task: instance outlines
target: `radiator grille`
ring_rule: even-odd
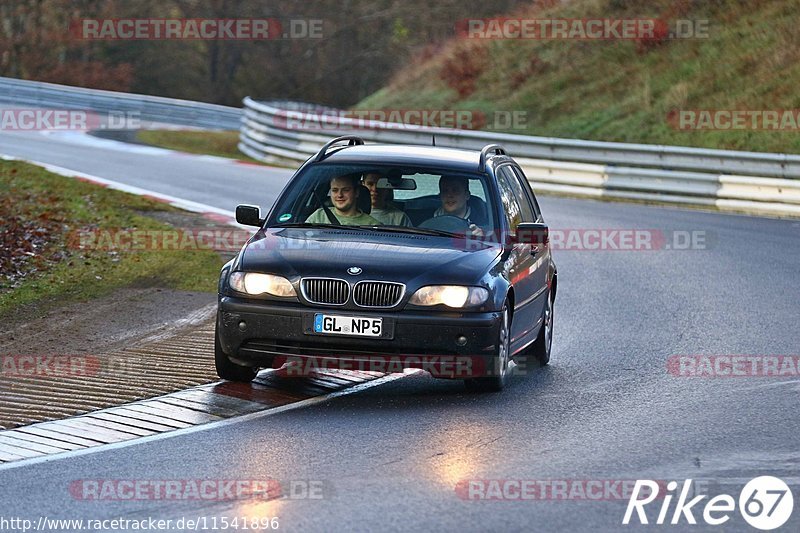
[[[304,297],[309,301],[313,303],[331,305],[344,305],[347,301],[349,297],[349,286],[347,282],[339,279],[325,278],[307,278],[302,280],[302,289]]]
[[[403,296],[406,287],[400,283],[376,281],[361,281],[356,284],[353,290],[353,297],[356,304],[363,307],[393,307],[399,303]]]

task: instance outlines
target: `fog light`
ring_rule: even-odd
[[[238,325],[239,329],[242,331],[246,330],[246,328],[247,326],[245,321],[240,321]]]
[[[459,335],[456,340],[456,344],[460,346],[463,346],[467,344],[467,338],[463,335]]]

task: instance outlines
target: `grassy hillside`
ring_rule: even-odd
[[[800,131],[679,131],[667,121],[670,111],[681,109],[800,109],[800,34],[796,30],[800,0],[697,0],[656,0],[645,3],[621,0],[574,0],[538,3],[510,17],[551,18],[646,18],[708,20],[708,38],[639,41],[607,40],[483,40],[454,38],[439,50],[418,57],[392,78],[392,82],[354,107],[361,109],[465,109],[485,111],[490,118],[495,110],[526,112],[526,125],[514,133],[613,141],[655,143],[763,151],[800,152]]]

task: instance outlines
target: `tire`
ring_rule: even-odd
[[[259,368],[238,365],[230,361],[227,354],[223,352],[219,339],[218,327],[215,327],[215,364],[217,373],[219,377],[225,380],[237,382],[251,382],[257,374]]]
[[[474,392],[498,392],[504,389],[507,384],[509,371],[510,355],[510,338],[511,322],[510,313],[508,309],[508,301],[503,306],[501,313],[501,326],[498,332],[497,344],[497,352],[493,364],[492,375],[487,377],[473,378],[465,380],[465,384],[468,390]]]
[[[536,339],[530,348],[529,353],[525,354],[533,357],[540,366],[544,366],[548,364],[550,360],[552,346],[554,317],[554,304],[552,294],[548,294],[547,302],[543,311],[542,324]]]

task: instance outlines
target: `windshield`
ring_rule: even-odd
[[[364,229],[379,227],[396,231],[421,232],[446,235],[456,234],[489,235],[495,233],[494,193],[485,175],[474,174],[430,168],[364,165],[321,164],[307,167],[291,184],[275,205],[267,222],[267,227],[304,225],[345,226]]]

